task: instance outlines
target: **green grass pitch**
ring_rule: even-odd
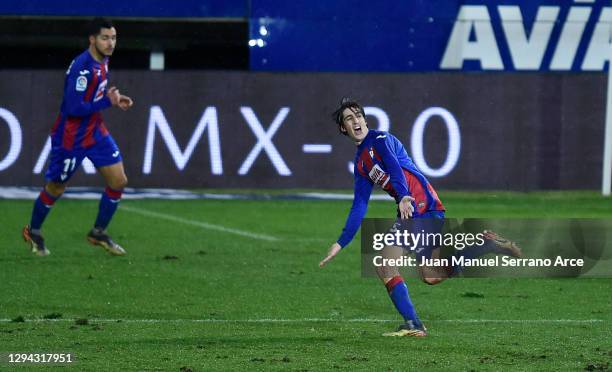
[[[95,217],[97,201],[63,200],[57,203],[43,229],[51,255],[42,259],[29,253],[19,234],[29,219],[32,201],[0,200],[0,352],[69,352],[75,356],[74,370],[243,370],[478,370],[593,370],[609,368],[612,357],[612,279],[454,279],[432,287],[408,278],[412,299],[429,329],[428,338],[382,338],[381,333],[394,329],[400,322],[383,286],[375,279],[362,279],[357,239],[323,270],[316,266],[342,228],[350,201],[212,201],[124,200],[110,228],[111,235],[129,251],[126,257],[112,257],[87,243],[84,237]],[[612,218],[612,202],[591,192],[537,193],[440,193],[451,217],[575,217]],[[395,208],[390,202],[371,202],[368,217],[393,217]],[[207,223],[273,237],[278,241],[237,235],[229,231],[211,230]],[[177,217],[173,220],[159,218],[157,214]],[[10,321],[22,316],[26,322]],[[43,368],[29,364],[29,370]],[[5,359],[0,369],[9,367]]]

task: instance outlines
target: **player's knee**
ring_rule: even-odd
[[[66,188],[66,185],[61,183],[49,182],[45,187],[46,191],[54,197],[60,197],[64,192]]]
[[[109,186],[112,188],[116,190],[120,190],[124,189],[127,185],[128,183],[127,176],[123,175],[120,177],[118,177],[112,180]]]
[[[429,285],[434,285],[438,284],[444,280],[442,278],[434,277],[423,277],[422,280],[425,283]]]
[[[396,268],[382,267],[376,267],[375,270],[379,278],[385,283],[392,278],[401,274],[399,272]]]
[[[126,187],[127,187],[128,181],[127,176],[124,174],[121,179],[121,186],[120,188],[122,189]]]

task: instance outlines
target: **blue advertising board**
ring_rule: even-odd
[[[349,0],[320,1],[308,0],[182,0],[178,1],[152,0],[85,2],[33,0],[29,1],[5,0],[0,3],[0,16],[95,16],[157,18],[241,19],[249,22],[249,47],[250,69],[256,71],[401,72],[456,71],[504,71],[575,72],[606,71],[611,53],[612,5],[610,0],[413,0],[391,1]]]
[[[610,38],[612,20],[612,11],[609,0],[539,0],[533,1],[439,0],[431,1],[419,0],[395,1],[342,0],[329,2],[266,0],[252,0],[250,25],[251,69],[265,71],[375,71],[379,72],[430,71],[606,71],[611,49]]]

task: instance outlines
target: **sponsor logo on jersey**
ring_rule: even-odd
[[[389,181],[389,175],[377,164],[375,164],[370,171],[369,174],[370,179],[375,183],[379,185],[384,189],[387,184]]]
[[[90,71],[88,70],[83,70],[78,73],[81,75],[86,75],[90,73]]]
[[[75,86],[76,91],[81,92],[85,91],[86,90],[88,81],[86,77],[84,76],[79,76],[76,81],[76,88]]]

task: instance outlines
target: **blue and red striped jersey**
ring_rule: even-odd
[[[109,134],[104,124],[100,111],[113,105],[106,95],[108,72],[108,57],[101,63],[95,60],[87,49],[72,61],[66,73],[63,98],[60,111],[51,131],[52,147],[59,147],[70,150],[90,147]]]
[[[444,211],[444,208],[435,190],[411,159],[400,141],[388,132],[369,130],[368,134],[357,148],[354,164],[354,196],[353,203],[344,228],[337,242],[343,247],[349,244],[358,230],[362,220],[366,213],[370,196],[374,185],[378,185],[399,203],[404,196],[411,196],[416,199],[412,203],[414,207],[413,217],[417,217],[431,211]]]

